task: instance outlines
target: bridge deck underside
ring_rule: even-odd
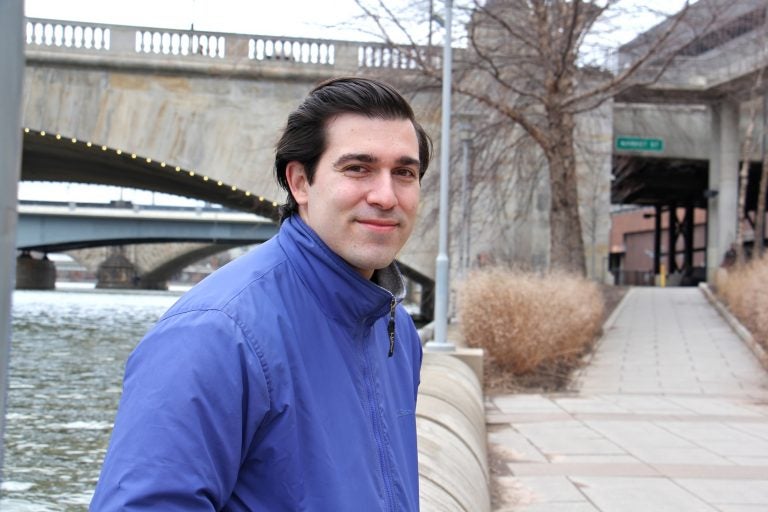
[[[716,190],[717,184],[709,187],[708,170],[708,160],[658,158],[623,155],[613,155],[613,180],[611,190],[611,203],[616,204],[632,204],[648,206],[690,205],[697,208],[707,208],[706,191],[711,188]],[[756,208],[762,163],[758,162],[750,162],[748,184],[746,193],[745,212],[754,212]]]
[[[633,156],[615,155],[613,161],[613,170],[614,178],[611,191],[611,202],[615,204],[659,205],[664,206],[674,203],[681,204],[691,204],[697,207],[706,207],[705,191],[708,186],[708,160],[668,159]]]

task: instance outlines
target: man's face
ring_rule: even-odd
[[[320,158],[311,185],[307,181],[300,163],[292,162],[288,165],[289,181],[302,218],[330,248],[366,278],[370,278],[374,270],[386,267],[392,262],[411,234],[417,213],[420,192],[418,139],[413,124],[407,119],[389,120],[367,117],[355,114],[343,114],[329,121],[326,126],[327,148]]]

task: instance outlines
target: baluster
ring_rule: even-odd
[[[74,29],[74,46],[77,48],[81,48],[83,45],[83,30],[82,26],[75,26]]]
[[[56,24],[53,31],[54,38],[54,42],[55,46],[60,47],[62,46],[63,40],[63,28],[60,24]]]
[[[180,50],[181,54],[186,56],[190,53],[191,39],[189,35],[185,33],[181,35],[180,42]]]
[[[179,55],[180,53],[180,44],[181,38],[179,34],[178,33],[174,33],[171,37],[170,46],[171,44],[171,53],[174,55]]]
[[[84,44],[83,45],[84,47],[89,49],[92,47],[93,39],[93,31],[92,27],[85,27],[83,33],[83,40]]]
[[[53,26],[50,24],[46,24],[44,27],[44,41],[46,46],[51,46],[53,43]]]
[[[103,45],[103,29],[99,27],[98,27],[94,29],[94,45],[95,49],[99,50],[102,49]]]
[[[73,44],[74,34],[74,30],[72,26],[68,25],[64,27],[64,46],[68,48],[72,46]]]

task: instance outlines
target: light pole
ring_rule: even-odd
[[[452,0],[445,0],[445,20],[444,31],[442,89],[442,114],[440,187],[439,206],[439,251],[436,259],[435,318],[435,327],[433,340],[425,344],[428,349],[436,351],[455,351],[455,346],[447,340],[447,323],[449,291],[448,225],[449,221],[450,158],[451,96],[452,62],[451,34],[452,22]]]
[[[15,278],[16,228],[17,212],[17,192],[21,160],[22,134],[21,118],[22,86],[24,67],[23,26],[23,0],[2,0],[0,6],[0,92],[0,144],[0,210],[2,214],[2,222],[0,230],[0,470],[2,469],[4,451],[3,446],[11,333],[11,301]]]
[[[472,129],[471,124],[467,121],[462,121],[459,125],[459,131],[462,144],[462,169],[461,192],[462,217],[461,230],[460,249],[459,270],[461,277],[465,277],[470,265],[471,214],[471,181],[470,172]]]

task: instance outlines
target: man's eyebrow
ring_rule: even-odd
[[[379,161],[379,159],[372,155],[367,153],[348,153],[339,157],[333,164],[334,167],[340,167],[346,163],[354,161],[366,163],[375,163]],[[402,156],[397,159],[396,163],[403,166],[414,165],[418,167],[421,163],[418,159],[408,156]]]
[[[348,153],[339,157],[333,164],[334,167],[339,167],[346,163],[353,161],[368,163],[374,163],[379,160],[372,155],[365,153]]]

